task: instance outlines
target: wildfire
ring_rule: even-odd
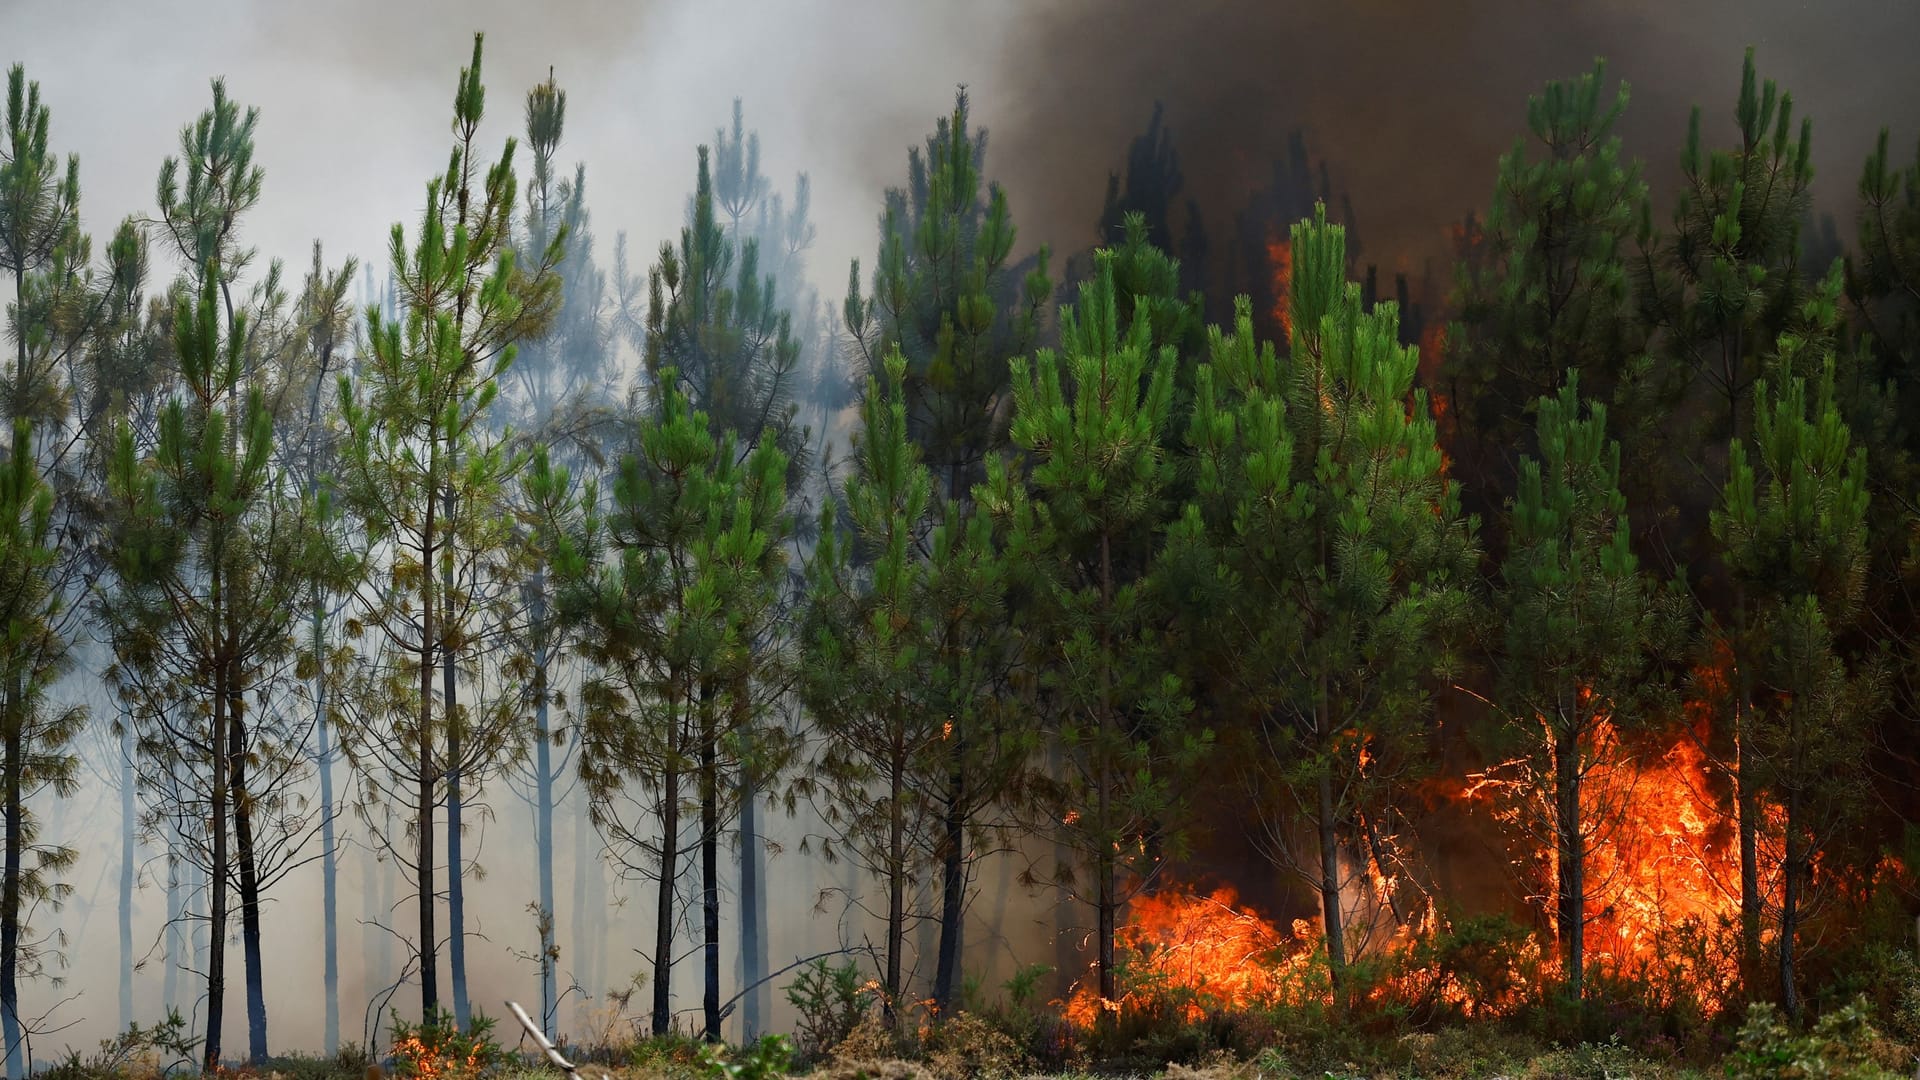
[[[1272,316],[1279,327],[1282,338],[1290,338],[1291,319],[1290,310],[1290,299],[1292,264],[1290,236],[1276,234],[1269,238],[1267,246],[1268,261],[1272,271],[1273,303]]]
[[[452,1080],[456,1078],[477,1076],[486,1066],[477,1045],[463,1057],[432,1045],[420,1038],[418,1034],[410,1033],[393,1045],[392,1053],[399,1066],[399,1073],[421,1080]]]
[[[1292,935],[1282,935],[1273,925],[1240,903],[1234,888],[1223,886],[1203,895],[1174,886],[1130,903],[1128,923],[1117,932],[1116,951],[1123,955],[1124,988],[1120,1002],[1102,1001],[1094,985],[1082,985],[1066,1003],[1069,1020],[1090,1028],[1102,1009],[1115,1012],[1131,1001],[1149,997],[1176,1002],[1189,1020],[1197,1020],[1211,1010],[1236,1009],[1271,1003],[1282,996],[1289,974],[1288,953],[1309,954],[1318,929],[1304,920],[1295,921]]]

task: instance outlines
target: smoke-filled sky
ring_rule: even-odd
[[[810,264],[828,296],[838,296],[848,257],[871,255],[880,189],[904,177],[904,153],[950,105],[955,84],[970,84],[977,118],[992,131],[989,172],[1007,183],[1024,239],[1070,250],[1090,241],[1106,174],[1163,99],[1192,193],[1211,206],[1238,207],[1297,125],[1352,199],[1375,254],[1430,253],[1444,225],[1485,199],[1496,157],[1521,129],[1525,97],[1547,79],[1577,75],[1601,53],[1635,89],[1625,133],[1658,188],[1672,174],[1689,105],[1705,106],[1709,136],[1727,131],[1743,47],[1757,45],[1763,76],[1776,77],[1814,117],[1822,202],[1843,210],[1877,127],[1890,124],[1902,149],[1920,137],[1920,100],[1906,43],[1920,39],[1920,5],[1907,0],[1718,0],[1545,4],[1524,0],[1366,0],[1336,4],[1131,0],[752,1],[576,0],[536,4],[483,0],[274,4],[232,0],[10,2],[0,16],[0,53],[26,61],[54,108],[54,146],[81,154],[88,226],[102,234],[124,214],[147,212],[159,163],[208,100],[207,79],[224,74],[237,100],[262,107],[258,149],[268,188],[250,233],[263,252],[302,267],[312,238],[338,255],[379,256],[391,223],[415,220],[427,176],[445,163],[451,90],[475,29],[488,31],[489,129],[496,141],[520,132],[523,92],[552,68],[570,96],[563,162],[584,161],[603,253],[619,228],[629,232],[637,270],[678,227],[698,142],[710,139],[737,94],[763,139],[766,172],[785,190],[798,169],[812,172],[820,238]]]
[[[991,129],[988,173],[1006,183],[1024,248],[1042,239],[1067,252],[1091,242],[1106,178],[1162,99],[1192,195],[1228,213],[1262,182],[1295,126],[1350,196],[1371,256],[1387,263],[1436,253],[1444,227],[1486,200],[1498,155],[1523,128],[1525,98],[1547,79],[1577,76],[1601,53],[1634,88],[1625,134],[1657,191],[1670,185],[1690,104],[1705,106],[1709,140],[1725,144],[1745,45],[1813,118],[1821,205],[1845,215],[1874,132],[1889,124],[1902,161],[1920,138],[1919,4],[1911,0],[1620,0],[1613,2],[1374,0],[1308,4],[1271,0],[548,0],[339,0],[297,3],[239,0],[0,0],[0,62],[24,61],[53,110],[52,147],[81,156],[85,225],[102,238],[123,216],[151,213],[157,169],[210,98],[208,78],[223,74],[234,99],[261,108],[257,159],[266,171],[265,199],[246,226],[249,242],[301,272],[316,238],[332,263],[351,253],[380,267],[389,226],[416,221],[428,177],[446,166],[453,85],[477,29],[487,31],[488,141],[521,134],[524,92],[552,69],[569,96],[562,164],[583,161],[603,266],[617,230],[628,232],[636,271],[679,229],[694,175],[694,148],[724,122],[735,95],[762,136],[765,173],[785,192],[798,170],[810,171],[819,238],[809,266],[825,297],[838,300],[850,257],[871,258],[882,189],[905,179],[905,154],[951,106],[955,84],[970,85],[976,120]],[[110,1030],[115,942],[104,930],[117,848],[109,836],[65,837],[84,852],[73,880],[99,919],[72,943],[73,987],[86,993],[88,1024],[64,1037],[82,1045]],[[503,988],[526,972],[504,952],[530,888],[502,852],[482,885],[496,937],[480,961]],[[838,929],[795,906],[774,914],[776,954],[831,945]],[[273,917],[287,927],[314,917],[304,879]],[[358,1038],[367,976],[343,987],[349,1035]],[[291,1046],[316,1047],[314,1020],[303,1014],[280,1029]],[[291,979],[313,985],[311,935],[303,935]],[[143,950],[161,916],[150,890],[140,903]],[[77,829],[102,792],[94,787],[60,820]],[[622,941],[610,965],[631,967]]]

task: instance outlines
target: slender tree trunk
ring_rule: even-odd
[[[574,860],[571,904],[572,980],[587,988],[589,994],[598,992],[601,983],[594,974],[599,959],[591,928],[599,897],[589,897],[589,874],[597,878],[600,871],[595,843],[596,829],[590,818],[590,801],[582,787],[578,795],[580,805],[573,816]],[[576,1017],[585,1022],[590,998],[583,997],[576,1003]]]
[[[182,966],[182,958],[188,949],[188,941],[183,926],[186,917],[185,906],[186,888],[181,864],[170,856],[168,860],[167,893],[166,957],[163,979],[163,1002],[169,1010],[180,1006],[178,982]],[[185,838],[175,831],[176,850],[185,849]]]
[[[462,722],[456,701],[456,679],[452,649],[443,650],[443,707],[448,729],[446,815],[448,872],[449,948],[448,952],[455,1021],[461,1031],[469,1030],[470,1004],[467,991],[465,942],[463,805],[461,786]],[[444,595],[451,594],[450,583]]]
[[[937,1017],[944,1018],[952,1013],[961,965],[965,908],[966,862],[965,829],[969,795],[966,784],[967,727],[962,709],[955,709],[950,738],[952,746],[943,824],[941,898],[934,995]],[[964,469],[957,462],[951,466],[949,476],[950,496],[957,501],[963,498]],[[949,641],[953,632],[949,626]]]
[[[132,979],[135,961],[133,948],[132,915],[137,853],[135,792],[136,776],[133,762],[135,747],[131,723],[127,723],[120,734],[123,759],[120,778],[121,822],[121,861],[119,879],[118,928],[120,952],[119,989],[119,1029],[125,1031],[133,1021]]]
[[[1098,836],[1096,899],[1099,978],[1100,995],[1106,1001],[1118,1001],[1115,943],[1117,928],[1117,901],[1114,845],[1104,836]],[[1097,778],[1097,827],[1103,832],[1111,827],[1113,774],[1110,747],[1113,723],[1110,664],[1112,659],[1110,638],[1103,619],[1101,631],[1101,677]],[[1110,538],[1102,533],[1100,550],[1101,615],[1110,615],[1112,603],[1112,567]],[[1102,1018],[1113,1015],[1103,1008]]]
[[[432,723],[433,678],[437,659],[433,563],[437,500],[428,498],[421,550],[423,603],[419,683],[420,713],[417,736],[416,857],[422,1022],[430,1021],[438,1008],[434,867],[434,820],[436,771],[434,761]]]
[[[542,1006],[541,1020],[543,1032],[551,1040],[555,1033],[557,1002],[554,937],[555,902],[554,895],[553,786],[548,682],[550,657],[546,639],[545,568],[535,571],[530,615],[536,636],[534,659],[536,826],[536,857],[540,910]]]
[[[5,773],[5,842],[4,869],[0,873],[0,1033],[4,1034],[9,1080],[23,1080],[25,1073],[24,1037],[18,1009],[18,971],[25,834],[23,815],[22,775],[25,759],[23,701],[18,675],[10,680],[4,707]]]
[[[1795,940],[1798,924],[1798,899],[1806,856],[1804,839],[1800,835],[1802,824],[1802,796],[1797,787],[1787,792],[1781,912],[1778,948],[1778,969],[1782,1009],[1788,1017],[1797,1019],[1800,1012],[1795,976]]]
[[[225,952],[228,906],[227,892],[229,873],[228,831],[229,811],[229,776],[223,735],[227,727],[226,664],[216,664],[212,725],[209,730],[208,747],[213,760],[211,772],[212,790],[209,825],[212,830],[212,864],[209,870],[211,902],[207,967],[207,1013],[202,1072],[210,1074],[218,1069],[221,1059],[225,986]],[[215,568],[213,594],[217,599],[219,591],[219,571]]]
[[[965,763],[967,732],[964,717],[956,715],[953,721],[951,760],[943,819],[941,901],[934,996],[937,1016],[943,1018],[951,1014],[959,978],[965,905],[966,865],[965,860],[966,776]]]
[[[249,1026],[249,1063],[259,1065],[268,1057],[267,1015],[264,996],[264,979],[261,936],[260,886],[254,845],[252,800],[249,794],[246,769],[244,694],[236,687],[231,694],[228,723],[229,737],[229,761],[241,906],[241,929],[245,970],[246,1003]]]
[[[671,767],[664,774],[662,780],[662,827],[660,872],[656,916],[656,933],[653,966],[652,1032],[657,1038],[671,1032],[671,980],[673,964],[675,890],[678,866],[680,775]]]
[[[1737,819],[1741,869],[1741,920],[1743,983],[1751,987],[1761,969],[1762,894],[1760,889],[1758,841],[1760,809],[1757,784],[1749,774],[1752,768],[1749,745],[1751,721],[1746,669],[1742,663],[1736,673],[1740,691],[1735,702],[1735,775]]]
[[[1584,975],[1584,847],[1580,798],[1581,774],[1577,724],[1572,732],[1557,731],[1553,750],[1555,757],[1555,830],[1557,865],[1557,919],[1567,995],[1577,1003],[1583,999]]]
[[[1337,826],[1333,793],[1333,777],[1323,768],[1318,779],[1318,833],[1321,867],[1320,888],[1325,926],[1324,935],[1336,1008],[1342,1006],[1345,978],[1346,957],[1339,874]]]
[[[904,838],[904,788],[905,760],[901,748],[896,746],[889,777],[888,894],[888,911],[886,933],[886,969],[883,1019],[889,1028],[897,1022],[897,1004],[901,996],[902,958],[904,939],[904,902],[907,871]],[[944,1018],[945,1013],[936,1011],[937,1017]]]
[[[323,892],[323,934],[324,1052],[331,1057],[338,1052],[340,1016],[339,995],[337,873],[338,860],[335,830],[333,778],[331,769],[333,753],[330,738],[324,656],[324,616],[321,603],[316,599],[312,613],[312,640],[316,665],[314,680],[318,768],[322,809],[321,825]]]
[[[713,712],[711,687],[702,686],[700,711],[700,847],[702,887],[704,975],[703,982],[703,1038],[709,1042],[719,1042],[721,1035],[719,987],[720,959],[720,930],[718,874],[719,818],[719,791],[720,785],[716,723]]]
[[[25,847],[23,776],[26,760],[26,698],[21,671],[8,672],[5,701],[0,703],[0,725],[4,725],[4,763],[4,860],[0,870],[0,1037],[4,1037],[8,1080],[23,1080],[26,1068],[22,1024],[19,1014],[18,962]],[[28,335],[16,327],[17,358],[12,375],[16,396],[26,380]],[[14,276],[16,322],[27,309],[24,303],[24,267],[17,267]],[[14,427],[11,451],[15,459],[29,450]]]
[[[741,925],[740,984],[742,988],[742,1042],[749,1042],[761,1034],[768,989],[763,982],[767,968],[765,896],[762,889],[764,857],[757,816],[757,793],[752,767],[742,767],[738,793],[740,801],[740,873],[739,916]],[[733,706],[740,713],[750,707],[745,687]],[[749,731],[750,725],[742,721],[737,730]]]

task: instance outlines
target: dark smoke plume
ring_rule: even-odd
[[[1642,157],[1655,195],[1670,190],[1691,105],[1700,104],[1708,140],[1727,141],[1745,46],[1755,45],[1760,73],[1793,94],[1797,115],[1813,116],[1819,211],[1836,214],[1847,237],[1859,169],[1880,126],[1891,126],[1896,146],[1920,136],[1920,94],[1913,77],[1914,42],[1920,41],[1920,5],[1906,0],[1838,0],[1828,3],[1736,0],[1587,2],[1380,0],[1334,3],[1119,0],[1061,0],[1037,9],[1012,31],[1007,59],[982,96],[981,118],[994,127],[993,172],[1007,185],[1026,239],[1071,251],[1093,241],[1106,171],[1122,169],[1129,139],[1143,131],[1160,100],[1186,183],[1181,200],[1194,199],[1216,239],[1288,154],[1288,137],[1300,130],[1312,158],[1329,166],[1334,191],[1351,197],[1355,229],[1369,261],[1415,271],[1431,256],[1444,275],[1445,228],[1488,200],[1498,156],[1524,131],[1526,98],[1549,80],[1578,77],[1601,55],[1633,91],[1622,133],[1630,153]]]

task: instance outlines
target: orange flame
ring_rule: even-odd
[[[1290,236],[1276,235],[1269,238],[1267,245],[1268,262],[1272,273],[1273,304],[1272,317],[1278,325],[1282,338],[1290,338],[1291,326],[1290,299],[1292,264]]]

